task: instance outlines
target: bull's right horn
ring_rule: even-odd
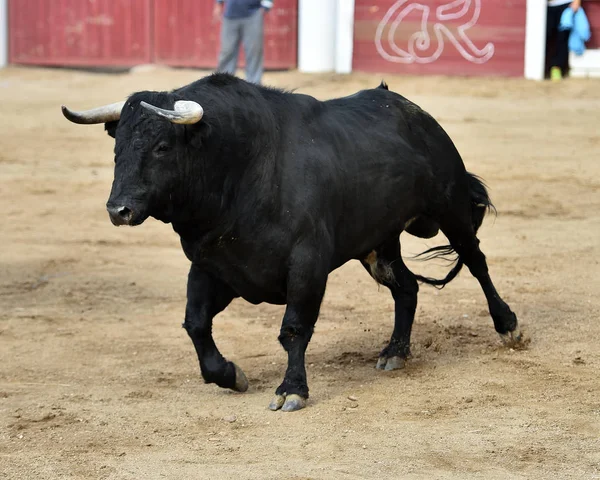
[[[174,106],[174,110],[170,110],[157,107],[144,101],[140,101],[140,105],[144,108],[162,117],[167,119],[171,122],[177,124],[194,124],[200,121],[203,116],[203,108],[197,102],[191,101],[180,100],[175,102]]]
[[[126,102],[122,101],[88,110],[79,112],[70,110],[64,104],[61,108],[64,116],[73,123],[82,124],[92,124],[105,123],[119,120],[121,115],[121,111]]]

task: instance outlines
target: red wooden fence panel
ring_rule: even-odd
[[[9,0],[9,62],[20,64],[99,66],[118,65],[132,65],[150,62],[152,57],[150,32],[151,20],[151,0]]]
[[[214,2],[210,0],[155,0],[154,31],[154,58],[156,62],[176,66],[186,66],[210,68],[216,67],[220,38],[220,23],[213,22],[212,13]],[[297,63],[297,0],[276,0],[275,5],[265,17],[265,67],[271,69],[279,69],[294,68]]]
[[[591,30],[591,36],[590,41],[586,44],[586,48],[592,49],[596,49],[600,48],[600,0],[591,1],[593,0],[584,0],[582,3],[585,12],[590,24]]]
[[[526,0],[356,0],[353,66],[354,70],[414,74],[487,75],[522,76],[524,71],[524,55]]]
[[[178,66],[199,67],[213,67],[217,53],[218,37],[218,25],[212,21],[212,13],[215,2],[208,0],[203,1],[193,0],[155,0],[154,20],[154,60],[158,63]]]

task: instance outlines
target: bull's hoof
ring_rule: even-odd
[[[505,334],[499,334],[502,341],[506,346],[510,346],[521,342],[523,337],[519,328],[517,327],[514,331],[510,332],[508,332]]]
[[[529,341],[522,333],[518,325],[512,332],[508,332],[505,334],[499,334],[502,341],[505,346],[509,348],[517,349],[521,348],[525,348]]]
[[[282,410],[287,412],[292,411],[300,410],[306,406],[306,399],[296,394],[292,394],[287,396],[283,405]]]
[[[281,409],[285,402],[285,396],[283,395],[276,395],[272,400],[270,403],[268,408],[273,411],[275,411]]]
[[[234,362],[235,372],[235,384],[233,390],[240,392],[244,392],[248,390],[249,383],[246,376],[242,370]]]
[[[376,367],[377,369],[382,370],[389,371],[394,370],[401,369],[405,367],[406,361],[404,358],[398,356],[388,357],[383,356],[379,358]]]
[[[306,406],[306,399],[296,394],[292,394],[288,395],[276,395],[272,400],[268,408],[273,411],[279,410],[280,409],[287,412],[300,410]]]

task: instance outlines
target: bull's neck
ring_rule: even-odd
[[[241,99],[237,109],[218,109],[216,105],[212,108],[207,107],[207,111],[215,111],[214,114],[203,119],[206,127],[204,137],[196,154],[192,150],[189,156],[195,158],[187,165],[184,180],[186,197],[182,203],[182,220],[173,222],[176,229],[186,223],[185,228],[193,227],[195,231],[232,230],[240,223],[256,217],[256,210],[262,208],[275,200],[270,191],[273,187],[273,179],[276,174],[276,153],[280,140],[280,132],[275,112],[265,108],[260,97],[254,98],[255,108],[250,108],[253,104],[247,99]]]
[[[273,179],[276,174],[275,156],[270,152],[265,150],[249,158],[241,158],[224,161],[219,172],[208,173],[201,168],[195,168],[188,178],[191,182],[188,187],[188,193],[182,203],[180,214],[174,216],[172,223],[175,231],[181,235],[198,237],[237,232],[250,227],[250,223],[259,216],[261,210],[270,208],[271,203],[276,201],[273,190]]]

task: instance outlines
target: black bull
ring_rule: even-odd
[[[417,303],[418,281],[443,286],[456,276],[464,262],[479,282],[487,300],[496,331],[511,343],[521,340],[515,315],[495,290],[476,233],[487,209],[493,208],[483,183],[467,171],[451,139],[431,116],[403,97],[388,90],[386,84],[348,97],[321,102],[311,97],[258,86],[225,74],[215,74],[171,92],[138,92],[122,103],[78,113],[63,107],[64,116],[77,123],[104,123],[109,134],[115,138],[115,177],[107,207],[114,224],[139,225],[149,216],[172,224],[191,263],[184,327],[194,343],[204,381],[243,392],[249,385],[241,369],[221,356],[211,334],[213,318],[239,296],[254,304],[264,302],[287,305],[278,338],[288,355],[288,368],[269,408],[295,411],[305,405],[308,393],[304,356],[319,313],[329,273],[350,260],[359,260],[375,279],[389,288],[395,301],[395,323],[389,344],[380,354],[376,367],[388,370],[402,367],[409,354],[410,336]],[[403,230],[428,239],[441,229],[451,245],[433,249],[432,255],[456,252],[458,261],[443,281],[413,275],[401,258],[399,235]]]

